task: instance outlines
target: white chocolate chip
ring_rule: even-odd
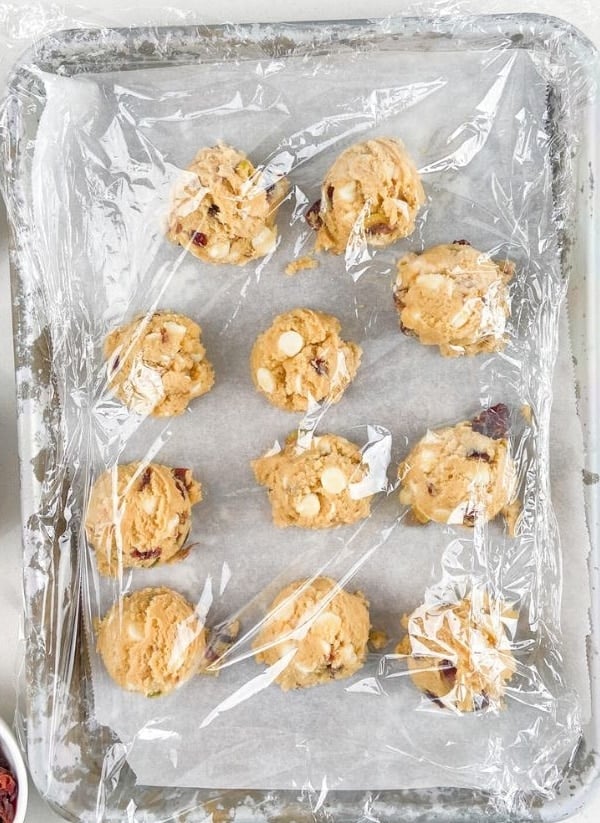
[[[321,478],[322,487],[330,494],[339,494],[346,489],[348,482],[347,478],[343,471],[337,467],[327,467],[322,473]]]
[[[270,370],[261,366],[256,373],[256,379],[259,386],[263,391],[269,394],[273,393],[275,389],[275,380]]]
[[[355,198],[356,192],[356,186],[354,180],[342,186],[335,188],[335,193],[338,198],[343,201],[348,203],[352,202]]]
[[[278,342],[278,347],[281,353],[288,357],[293,357],[299,353],[304,346],[304,339],[298,332],[291,330],[282,333],[279,337]]]
[[[258,254],[265,255],[273,251],[276,245],[276,237],[274,231],[266,227],[264,227],[252,241],[252,246]]]
[[[318,496],[314,492],[306,495],[295,504],[295,508],[298,514],[302,517],[309,518],[313,518],[317,516],[320,510],[320,502]]]
[[[171,321],[164,321],[164,327],[167,332],[172,339],[174,341],[178,344],[182,340],[185,335],[187,330],[185,326],[175,322]]]
[[[194,353],[192,354],[191,355],[191,359],[196,363],[202,362],[204,358],[204,353]]]
[[[447,290],[449,284],[452,285],[447,277],[436,273],[425,273],[417,275],[416,283],[420,286],[428,290],[436,291]]]
[[[126,631],[128,638],[134,641],[144,641],[144,632],[142,627],[136,623],[132,622],[128,623]]]
[[[174,531],[179,525],[179,515],[175,515],[168,521],[167,526],[168,531]]]
[[[466,324],[472,316],[475,306],[479,301],[475,298],[466,301],[459,311],[451,318],[450,325],[454,328],[460,328]]]
[[[156,510],[158,502],[154,496],[144,496],[141,502],[142,509],[149,515],[153,515]]]
[[[214,259],[221,259],[225,257],[229,254],[230,250],[230,244],[227,242],[219,242],[212,244],[208,247],[207,252],[208,256]]]
[[[410,215],[408,203],[401,199],[396,199],[392,202],[394,202],[398,209],[402,214],[405,220],[409,220]]]
[[[337,615],[329,611],[325,611],[318,616],[314,621],[313,627],[326,636],[335,637],[340,630],[342,623],[341,618]]]

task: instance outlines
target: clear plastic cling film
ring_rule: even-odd
[[[11,229],[24,529],[25,646],[18,723],[36,785],[53,804],[79,820],[202,820],[208,817],[385,819],[397,808],[407,820],[439,804],[440,814],[523,819],[558,795],[590,714],[587,579],[580,580],[577,606],[562,608],[563,569],[584,569],[589,544],[579,477],[552,470],[556,443],[578,461],[582,450],[563,309],[569,281],[564,252],[576,216],[577,160],[597,78],[596,52],[569,24],[535,15],[475,16],[467,5],[435,5],[408,16],[335,23],[199,25],[191,13],[173,9],[160,20],[101,20],[49,6],[0,6],[6,85],[0,115],[3,190]]]

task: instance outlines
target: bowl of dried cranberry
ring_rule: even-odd
[[[22,753],[10,727],[0,717],[0,823],[24,823],[28,799],[28,780],[26,768]]]

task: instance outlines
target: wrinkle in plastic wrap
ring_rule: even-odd
[[[587,707],[586,598],[560,615],[561,562],[581,564],[587,553],[583,508],[574,479],[557,474],[550,505],[549,422],[560,310],[565,294],[553,200],[547,78],[527,53],[516,50],[396,53],[366,49],[351,55],[324,51],[301,57],[239,61],[73,77],[40,76],[48,101],[37,133],[31,186],[37,249],[44,266],[44,295],[62,409],[63,462],[71,476],[70,507],[82,514],[93,479],[118,462],[149,460],[192,467],[205,488],[205,500],[194,509],[191,554],[179,564],[101,578],[81,527],[82,596],[96,720],[118,734],[138,783],[159,786],[312,790],[475,787],[500,794],[508,805],[519,791],[551,792],[578,742]],[[469,418],[484,406],[506,402],[520,421],[512,435],[523,512],[515,539],[499,521],[470,530],[450,525],[411,526],[399,502],[395,468],[426,430]],[[403,633],[400,619],[427,599],[467,592],[474,586],[486,588],[520,612],[512,646],[517,671],[507,688],[505,709],[461,715],[440,710],[415,688],[392,648]],[[479,249],[516,262],[508,345],[503,353],[451,359],[400,334],[391,291],[396,262],[404,253],[464,237]],[[255,164],[288,176],[291,193],[279,211],[280,244],[271,256],[242,268],[205,265],[164,240],[170,192],[198,149],[219,141],[241,148]],[[209,631],[239,616],[242,635],[218,664],[218,676],[197,676],[170,695],[154,701],[119,690],[108,677],[94,648],[93,625],[121,594],[154,585],[170,585],[205,612]],[[364,592],[371,605],[371,623],[391,639],[352,679],[285,694],[253,659],[251,644],[269,601],[289,582],[322,573]],[[303,219],[307,207],[317,198],[324,173],[343,147],[374,136],[400,137],[419,166],[427,198],[412,236],[382,250],[355,245],[342,258],[320,254],[318,268],[287,277],[284,265],[311,250],[315,238]],[[273,527],[265,491],[253,479],[249,463],[294,429],[313,430],[344,435],[377,456],[372,517],[359,525],[321,532]],[[105,333],[123,322],[155,309],[179,310],[199,322],[216,375],[216,387],[179,418],[163,421],[132,415],[108,392],[101,352]],[[363,365],[341,401],[305,417],[270,407],[251,385],[248,360],[253,341],[277,314],[300,305],[323,310],[340,318],[344,337],[363,346]],[[561,450],[581,452],[568,357],[568,331],[563,327],[557,423]],[[561,526],[577,539],[560,547],[555,513]],[[523,405],[532,409],[532,423],[518,416]]]

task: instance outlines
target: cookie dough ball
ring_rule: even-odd
[[[114,605],[99,623],[97,629],[97,649],[111,678],[124,689],[152,697],[164,695],[174,690],[198,670],[206,643],[206,632],[190,604],[178,593],[168,588],[147,588],[123,597]]]
[[[322,186],[321,197],[307,212],[306,219],[317,232],[316,249],[330,251],[336,254],[344,253],[348,244],[364,238],[371,246],[386,246],[414,232],[416,215],[425,201],[425,195],[416,166],[400,141],[393,138],[377,138],[349,146],[336,160],[327,173]]]
[[[280,527],[295,526],[318,529],[353,523],[369,516],[372,495],[360,497],[353,497],[353,484],[358,484],[367,476],[368,468],[362,461],[360,449],[348,440],[331,434],[313,437],[308,446],[299,445],[296,433],[289,435],[283,450],[277,453],[269,453],[251,463],[257,482],[267,487],[274,523]]]
[[[183,413],[191,400],[208,392],[214,384],[214,369],[206,358],[204,348],[201,342],[201,328],[194,322],[183,315],[169,312],[158,312],[147,318],[140,318],[111,332],[105,340],[104,353],[109,364],[108,371],[109,385],[122,402],[135,412],[159,417],[174,416]]]
[[[184,468],[172,468],[158,464],[131,463],[119,466],[102,474],[94,484],[88,506],[85,525],[88,541],[95,550],[98,569],[102,575],[117,576],[123,568],[145,568],[182,558],[185,554],[184,546],[191,528],[191,507],[202,499],[201,485],[193,479],[191,470]]]
[[[349,677],[361,668],[366,658],[370,627],[368,603],[361,591],[351,594],[339,588],[338,583],[328,578],[322,577],[294,582],[281,591],[269,608],[269,614],[253,645],[257,662],[272,666],[295,649],[295,654],[276,680],[284,691],[312,686]]]
[[[510,261],[496,262],[464,241],[459,241],[451,244],[439,245],[418,254],[410,253],[401,259],[397,266],[398,272],[394,293],[402,331],[419,339],[422,344],[438,346],[442,355],[451,357],[503,350],[506,343],[505,330],[509,309],[508,284],[514,274],[514,266]]]
[[[285,178],[272,179],[254,167],[245,154],[229,146],[221,144],[199,151],[175,193],[169,218],[168,239],[180,245],[200,259],[207,263],[244,265],[250,261],[263,257],[275,249],[277,238],[276,216],[278,208],[286,194],[288,186]]]
[[[324,313],[303,308],[297,308],[275,317],[272,325],[256,339],[251,355],[251,371],[255,386],[274,405],[285,410],[306,411],[309,407],[310,402],[326,400],[331,403],[338,402],[345,390],[354,378],[360,364],[362,349],[355,343],[343,341],[339,335],[341,325],[337,318]]]
[[[516,667],[509,638],[516,624],[517,615],[502,603],[492,601],[484,592],[474,592],[471,596],[451,604],[424,604],[402,621],[408,632],[396,648],[396,653],[408,656],[408,668],[414,684],[438,705],[460,712],[468,712],[489,707],[502,708],[506,685],[513,675]]]
[[[508,409],[502,404],[487,410],[473,421],[464,421],[454,426],[428,431],[399,466],[398,475],[401,482],[400,502],[411,507],[414,515],[419,522],[425,523],[429,521],[474,527],[476,521],[487,522],[502,512],[506,517],[510,533],[514,533],[516,517],[513,501],[515,496],[516,474],[507,437],[508,423]],[[495,422],[496,427],[487,427],[480,422],[487,417]]]

